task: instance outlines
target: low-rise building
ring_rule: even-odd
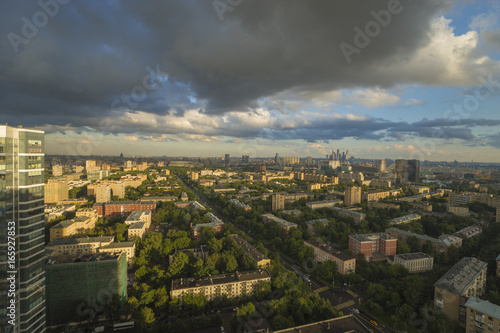
[[[44,200],[45,204],[52,203],[56,203],[64,201],[69,199],[69,192],[68,183],[65,178],[49,178],[47,182],[44,187]]]
[[[315,260],[317,262],[323,262],[329,260],[336,263],[338,272],[343,275],[351,273],[355,273],[356,259],[355,257],[341,252],[333,249],[325,243],[321,243],[315,240],[304,241],[305,245],[312,248],[314,250]]]
[[[429,241],[433,244],[434,248],[437,253],[444,253],[446,256],[449,246],[462,247],[462,239],[458,237],[451,235],[441,235],[437,239],[429,236],[418,234],[411,232],[392,227],[388,228],[385,232],[396,238],[400,241],[407,243],[408,237],[416,237],[419,242],[420,250],[424,244]]]
[[[206,210],[206,208],[197,201],[180,201],[182,202],[177,202],[176,201],[175,206],[182,209],[188,207],[194,210]]]
[[[70,238],[59,239],[52,241],[46,245],[46,250],[48,255],[56,256],[65,255],[75,255],[97,253],[99,248],[111,244],[114,240],[114,236],[100,236],[98,237],[92,237]]]
[[[320,223],[321,225],[326,226],[329,222],[329,220],[327,219],[317,219],[308,221],[304,222],[306,223],[308,230],[311,235],[314,235],[315,233],[314,226],[316,223]]]
[[[242,203],[239,201],[235,199],[230,199],[229,202],[240,208],[245,209],[243,210],[248,211],[252,210],[252,207],[246,204]]]
[[[135,201],[117,201],[105,203],[98,203],[94,204],[93,208],[97,210],[99,216],[108,217],[127,216],[134,211],[149,210],[153,212],[153,214],[156,209],[156,202],[145,200],[139,200]]]
[[[466,316],[465,333],[491,332],[496,332],[500,327],[500,306],[475,297],[470,297],[465,304]]]
[[[130,225],[127,231],[128,235],[128,240],[133,240],[131,239],[138,238],[143,239],[147,229],[146,226],[146,222],[137,222]]]
[[[188,255],[192,255],[195,258],[201,258],[204,262],[208,259],[209,255],[209,253],[206,245],[202,245],[198,248],[192,248],[180,250],[175,249],[173,254],[169,254],[169,265],[171,265],[174,261],[175,254],[179,253],[177,252],[182,252]]]
[[[389,220],[389,223],[392,225],[404,224],[412,222],[421,219],[421,215],[415,214],[410,214],[408,215],[407,215],[399,217]]]
[[[409,273],[420,273],[432,270],[433,266],[433,260],[434,258],[426,254],[421,252],[416,253],[398,254],[394,256],[393,264],[399,264],[403,265],[407,270],[408,268]]]
[[[98,248],[98,252],[113,253],[126,253],[126,258],[127,264],[129,268],[133,266],[133,260],[135,257],[136,243],[133,241],[127,241],[125,242],[113,242],[102,246]]]
[[[468,207],[464,207],[451,205],[447,205],[446,209],[448,213],[450,213],[454,214],[458,216],[469,216],[470,214],[469,209]]]
[[[212,213],[208,213],[204,215],[210,217],[210,222],[208,223],[194,224],[190,223],[190,229],[191,235],[194,240],[199,240],[203,237],[201,231],[203,228],[207,228],[211,229],[214,233],[217,233],[222,231],[224,227],[224,222],[223,222],[214,215]]]
[[[80,235],[84,235],[85,231],[86,230],[95,228],[95,220],[90,217],[86,216],[78,216],[73,219],[63,221],[54,226],[50,228],[50,242],[59,239],[71,236]]]
[[[362,200],[366,200],[369,202],[374,201],[378,201],[385,198],[390,196],[391,195],[389,191],[375,191],[371,192],[366,192],[362,193],[362,197],[361,195]]]
[[[275,222],[276,222],[278,226],[282,228],[285,232],[286,234],[292,228],[297,228],[298,226],[297,224],[290,222],[275,216],[272,214],[263,214],[262,216],[264,223]]]
[[[393,209],[400,209],[400,205],[398,204],[389,203],[377,202],[368,202],[367,205],[367,207],[371,209],[372,208]]]
[[[238,235],[236,234],[232,234],[231,236],[236,242],[238,246],[238,247],[242,248],[245,254],[247,254],[255,260],[259,269],[266,268],[270,266],[271,262],[269,258],[267,257],[244,239]]]
[[[479,235],[482,233],[482,228],[479,226],[470,226],[462,229],[461,229],[453,234],[453,236],[463,238],[469,238],[474,236]]]
[[[306,203],[306,206],[314,210],[316,209],[323,208],[331,208],[335,206],[343,204],[343,201],[339,200],[325,200],[323,201],[318,201],[310,202]]]
[[[366,219],[366,214],[353,210],[345,209],[347,208],[337,207],[331,207],[331,209],[335,211],[337,214],[341,216],[353,218],[353,219],[355,223],[359,223],[362,221]]]
[[[362,253],[368,261],[372,261],[385,260],[387,256],[393,256],[396,254],[397,244],[397,239],[386,233],[373,233],[371,234],[358,234],[349,236],[349,250],[354,254]]]
[[[230,299],[242,296],[248,296],[254,294],[257,287],[261,282],[271,283],[271,274],[265,269],[263,270],[252,271],[230,274],[225,274],[205,277],[203,278],[184,278],[173,280],[171,286],[170,295],[170,299],[178,299],[182,301],[183,296],[188,294],[192,295],[197,294],[205,295],[209,302],[219,297],[226,296]]]
[[[125,221],[126,224],[130,225],[135,224],[141,222],[145,223],[145,228],[147,229],[150,227],[151,223],[152,212],[149,210],[137,210],[139,211],[134,211],[129,215]]]
[[[465,305],[468,298],[481,296],[485,291],[486,287],[487,263],[472,257],[464,257],[434,284],[435,289],[434,296],[434,307],[438,310],[442,311],[447,318],[459,321],[460,325],[464,327],[466,323],[466,312]]]
[[[44,211],[44,212],[46,216],[46,222],[50,222],[62,216],[66,216],[69,212],[74,212],[76,206],[73,204],[69,205],[48,206],[45,206]]]

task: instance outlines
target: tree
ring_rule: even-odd
[[[139,312],[139,316],[137,318],[138,325],[141,331],[146,332],[154,332],[155,328],[154,327],[155,317],[154,313],[152,309],[146,306],[143,306]]]

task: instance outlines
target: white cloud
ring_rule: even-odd
[[[376,88],[374,89],[370,89],[356,90],[352,92],[346,94],[344,98],[345,103],[355,103],[360,104],[368,108],[375,108],[390,105],[388,106],[393,106],[400,102],[400,98],[398,96],[388,93],[385,89]]]
[[[138,141],[139,139],[138,137],[134,136],[124,136],[122,139],[126,141],[133,142]]]

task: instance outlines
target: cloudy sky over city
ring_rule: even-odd
[[[320,0],[218,0],[112,1],[55,0],[25,1],[6,0],[0,13],[0,108],[2,122],[45,130],[47,154],[119,155],[218,156],[229,153],[233,156],[303,156],[323,157],[334,149],[349,149],[351,156],[368,158],[417,158],[423,160],[446,160],[500,162],[500,5],[499,1],[403,0],[328,1]]]

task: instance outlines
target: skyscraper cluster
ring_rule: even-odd
[[[340,149],[337,149],[337,151],[332,150],[332,154],[329,156],[331,160],[338,161],[342,163],[348,161],[349,157],[349,152],[347,149],[345,152],[341,152]]]

